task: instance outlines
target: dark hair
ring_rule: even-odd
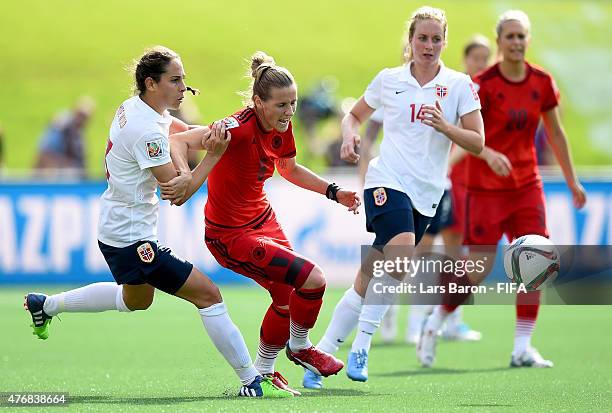
[[[143,95],[146,91],[146,87],[145,80],[150,77],[156,82],[160,81],[162,74],[166,72],[167,67],[172,60],[181,58],[178,54],[170,49],[162,46],[156,46],[146,51],[136,64],[134,70],[135,82],[135,87],[134,92]]]
[[[245,105],[249,106],[253,104],[253,99],[255,95],[259,96],[265,102],[270,96],[270,91],[273,87],[280,88],[290,87],[295,84],[295,80],[289,71],[285,68],[276,65],[274,59],[263,52],[258,51],[250,58],[249,76],[253,79],[250,87],[248,91],[241,93],[245,99]]]

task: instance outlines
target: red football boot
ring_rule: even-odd
[[[325,377],[336,374],[344,367],[343,362],[332,355],[322,351],[313,346],[309,348],[294,352],[289,348],[289,344],[287,342],[286,349],[286,354],[289,360],[293,361],[296,364],[306,368],[316,374]]]

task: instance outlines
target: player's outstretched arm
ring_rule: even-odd
[[[165,183],[160,182],[159,184],[161,191],[162,199],[169,200],[172,205],[182,205],[199,189],[206,180],[211,171],[228,147],[231,140],[231,134],[227,131],[224,122],[215,122],[211,128],[201,128],[200,143],[196,142],[194,137],[188,137],[183,141],[187,142],[187,148],[192,150],[203,149],[207,150],[207,154],[190,174],[190,178],[185,189],[183,189],[184,183],[181,181],[179,176]]]
[[[188,150],[192,149],[196,150],[205,148],[204,142],[210,137],[210,131],[208,127],[198,127],[190,129],[185,123],[179,124],[173,120],[170,130],[171,134],[169,138],[170,142],[170,154],[173,166],[177,175],[169,180],[158,180],[159,184],[167,185],[162,191],[162,199],[169,199],[173,204],[184,197],[192,180],[192,172],[189,167],[187,159]],[[177,130],[182,132],[176,132]]]
[[[580,209],[586,204],[586,193],[579,181],[574,168],[565,132],[560,121],[557,107],[554,108],[543,113],[543,121],[552,150],[561,168],[568,186],[572,193],[575,207]]]
[[[275,161],[276,168],[281,176],[288,181],[299,187],[325,195],[330,199],[336,201],[349,208],[347,209],[357,215],[361,202],[355,191],[349,191],[341,189],[336,185],[328,182],[307,168],[297,163],[295,157],[292,158],[282,158]]]
[[[191,172],[188,163],[188,150],[206,150],[204,144],[210,135],[210,128],[206,126],[199,126],[182,132],[173,134],[169,136],[170,144],[170,153],[174,166],[182,173],[188,174]]]

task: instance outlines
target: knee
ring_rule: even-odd
[[[208,288],[203,292],[196,297],[192,302],[197,308],[205,308],[215,304],[221,303],[223,300],[219,288],[214,284]]]
[[[147,310],[152,305],[153,301],[153,295],[150,296],[131,298],[124,297],[124,301],[129,310],[134,311],[138,311]]]
[[[390,239],[386,245],[386,247],[390,246],[398,251],[401,251],[402,254],[407,253],[411,254],[414,248],[416,239],[415,238],[415,234],[411,232],[403,232],[394,236]]]
[[[298,290],[307,289],[315,289],[324,288],[326,285],[326,280],[324,275],[321,269],[317,265],[311,271],[304,283]]]

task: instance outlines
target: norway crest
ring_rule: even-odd
[[[139,257],[141,261],[147,263],[151,263],[155,257],[155,253],[150,243],[148,242],[147,242],[137,247],[137,252]]]
[[[448,87],[443,85],[437,84],[435,86],[435,90],[436,96],[440,98],[440,99],[444,99],[448,94]]]
[[[387,195],[385,190],[386,189],[382,187],[377,189],[373,192],[374,201],[376,206],[381,206],[385,204],[387,200]]]

